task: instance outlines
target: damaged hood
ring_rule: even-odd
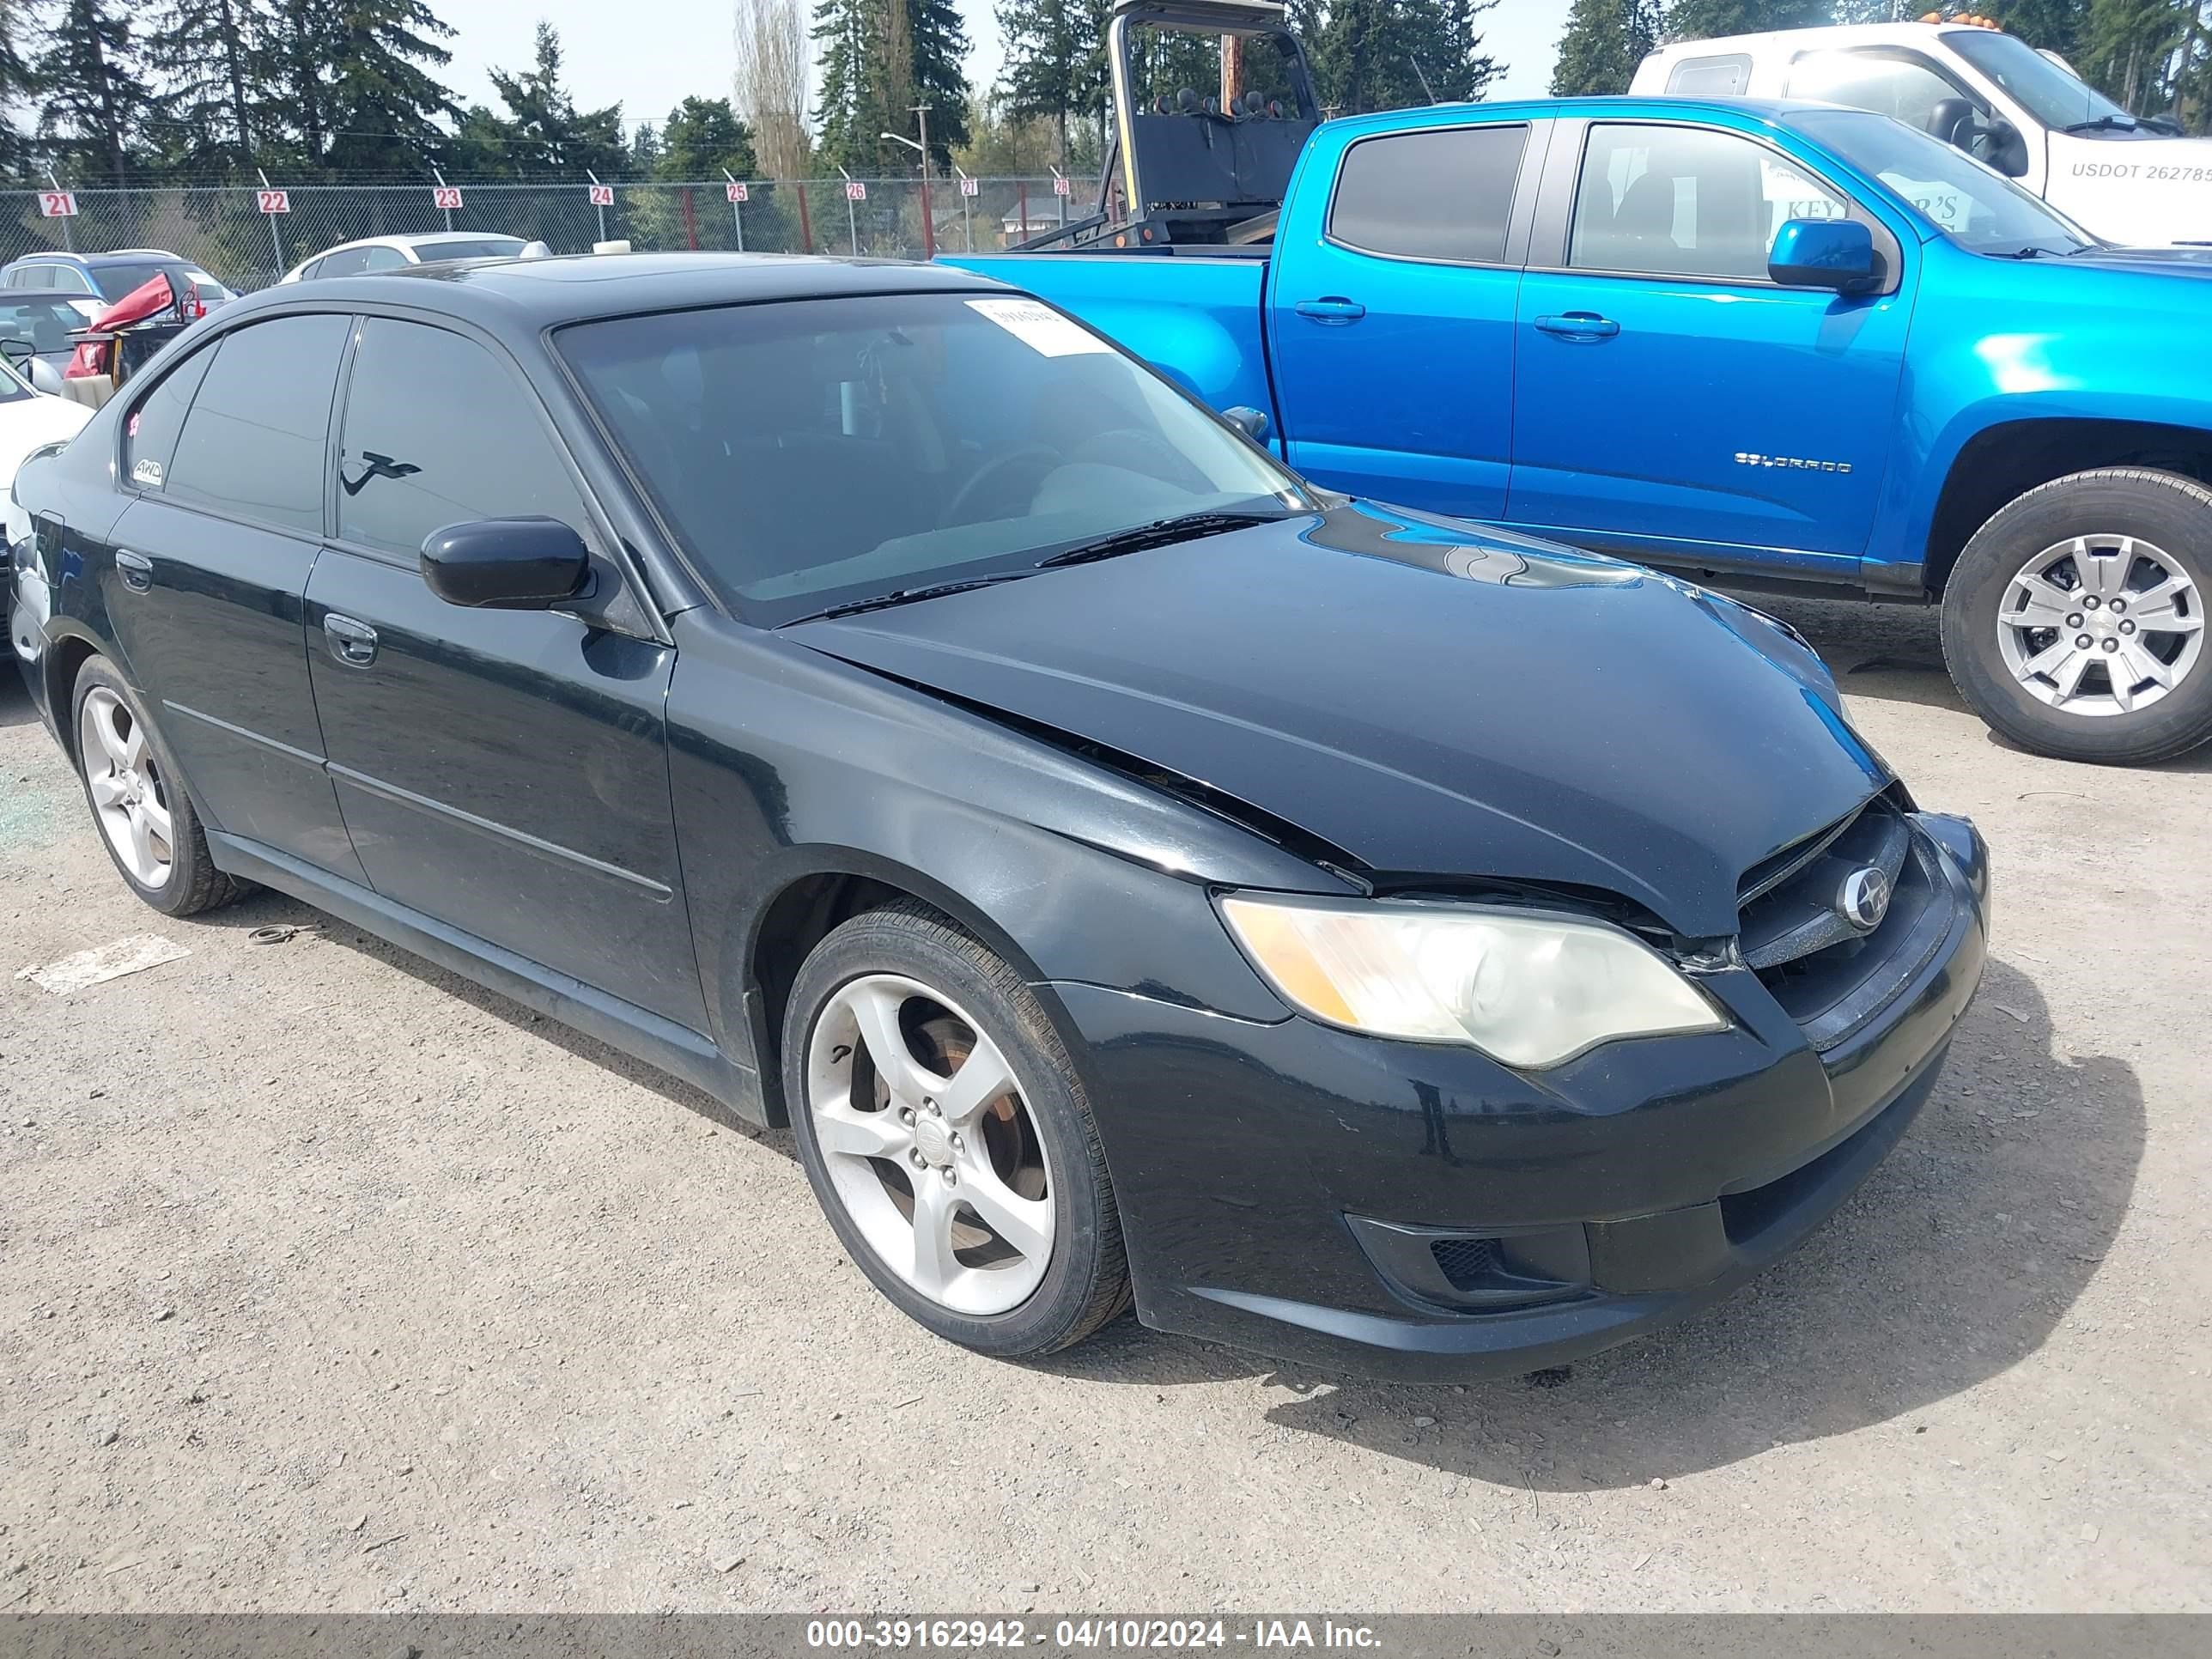
[[[1150,762],[1298,827],[1384,879],[1486,878],[1605,889],[1642,904],[1681,933],[1707,938],[1736,932],[1736,884],[1747,867],[1847,813],[1889,781],[1887,769],[1849,727],[1827,672],[1793,635],[1746,606],[1641,568],[1528,539],[1362,503],[848,617],[795,623],[784,635],[838,659]]]

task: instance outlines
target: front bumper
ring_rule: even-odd
[[[1710,981],[1739,1020],[1729,1032],[1611,1043],[1552,1072],[1523,1076],[1468,1049],[1373,1041],[1298,1018],[1262,1024],[1084,984],[1053,987],[1084,1042],[1144,1323],[1344,1371],[1411,1382],[1510,1375],[1563,1364],[1678,1318],[1720,1297],[1798,1244],[1832,1212],[1900,1138],[1934,1088],[1952,1033],[1979,982],[1985,951],[1986,848],[1962,819],[1917,819],[1944,887],[1943,937],[1897,985],[1875,1017],[1821,1053],[1745,969]]]

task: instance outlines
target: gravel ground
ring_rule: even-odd
[[[753,1136],[686,1088],[272,894],[196,922],[169,923],[131,900],[98,847],[71,776],[10,678],[0,704],[0,1610],[945,1608],[949,1609],[2212,1609],[2212,1123],[2206,1073],[2212,752],[2154,771],[2111,771],[2027,758],[1993,742],[1941,675],[1931,614],[1794,601],[1773,605],[1822,645],[1867,732],[1930,804],[1972,814],[1995,843],[1998,912],[1994,959],[1935,1100],[1899,1152],[1808,1247],[1702,1317],[1549,1379],[1431,1389],[1346,1383],[1121,1323],[1076,1352],[1028,1367],[974,1358],[906,1323],[842,1257],[782,1136]],[[149,932],[190,947],[190,957],[58,999],[14,971]],[[289,943],[249,942],[268,923],[299,924]]]

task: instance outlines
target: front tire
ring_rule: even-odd
[[[801,1162],[826,1215],[850,1256],[884,1295],[931,1332],[985,1354],[1012,1358],[1046,1353],[1079,1343],[1128,1306],[1130,1282],[1114,1194],[1082,1085],[1037,999],[1004,961],[933,910],[906,902],[854,917],[828,935],[803,963],[787,1008],[782,1047],[784,1086]]]
[[[2111,468],[2075,474],[2030,490],[1996,514],[1964,549],[1942,596],[1942,629],[1946,661],[1962,697],[1999,733],[2036,753],[2082,762],[2136,765],[2174,757],[2212,738],[2212,655],[2204,644],[2205,608],[2212,598],[2212,489],[2177,474],[2141,468]]]
[[[195,810],[166,745],[145,715],[138,698],[108,659],[97,654],[85,660],[74,683],[71,708],[77,770],[97,830],[119,874],[143,901],[164,915],[181,918],[219,907],[238,898],[242,888],[214,864]]]

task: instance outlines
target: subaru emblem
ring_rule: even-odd
[[[1879,927],[1887,913],[1891,896],[1889,879],[1878,866],[1865,866],[1852,872],[1842,884],[1834,908],[1842,919],[1861,933],[1870,933]]]

